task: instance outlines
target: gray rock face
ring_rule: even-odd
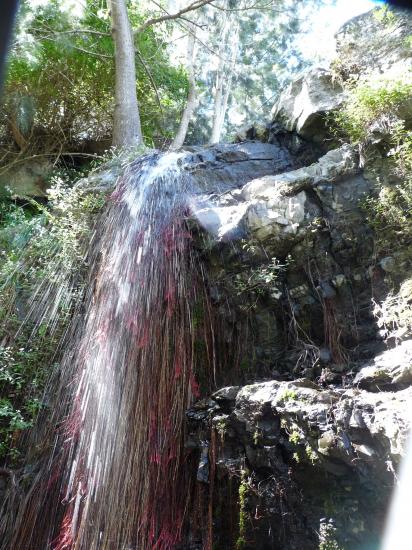
[[[252,474],[249,480],[248,510],[253,509],[257,502],[270,502],[272,507],[268,515],[276,522],[279,512],[275,503],[273,477],[284,495],[282,513],[287,516],[293,514],[292,505],[299,520],[294,524],[284,524],[284,538],[277,541],[278,547],[287,549],[318,548],[312,533],[318,529],[325,512],[323,500],[333,495],[333,513],[340,536],[339,541],[344,547],[356,547],[371,538],[371,533],[383,519],[376,499],[388,498],[387,487],[394,482],[393,473],[404,454],[411,421],[409,406],[412,395],[411,387],[396,393],[388,392],[372,393],[355,389],[324,389],[304,378],[290,382],[271,381],[245,386],[238,391],[234,400],[232,388],[218,390],[219,400],[203,411],[202,422],[191,423],[191,437],[201,447],[205,432],[215,429],[220,438],[216,460],[220,478],[242,468],[245,460]],[[255,522],[251,517],[255,533],[266,526],[262,516]],[[299,486],[300,500],[295,499],[296,482]],[[257,541],[255,548],[266,548]]]
[[[379,7],[349,21],[336,35],[337,62],[330,69],[315,67],[310,69],[295,79],[280,95],[272,110],[272,121],[279,123],[288,131],[294,131],[299,135],[316,143],[322,143],[326,138],[331,139],[330,131],[327,127],[324,117],[338,109],[343,104],[345,96],[338,80],[374,73],[378,74],[383,73],[387,76],[403,74],[412,68],[412,58],[408,38],[412,33],[412,18],[405,12],[394,10],[394,16],[379,16]],[[412,101],[399,106],[399,115],[403,120],[412,121]],[[248,135],[249,129],[242,132],[241,136]]]
[[[76,184],[76,188],[92,193],[106,193],[111,191],[114,189],[118,176],[124,171],[120,162],[109,166],[105,166],[93,173],[88,175],[87,178],[80,179]]]
[[[244,143],[234,144],[218,144],[208,147],[190,147],[186,149],[187,154],[184,161],[186,170],[192,174],[197,192],[217,193],[240,187],[255,178],[286,171],[292,169],[295,163],[294,155],[284,146],[256,141],[249,141]],[[117,177],[122,173],[122,160],[108,166],[104,166],[99,170],[78,182],[77,186],[91,192],[110,192],[115,186]]]
[[[313,165],[277,175],[270,175],[252,179],[240,190],[235,190],[199,200],[193,214],[206,229],[219,241],[248,236],[263,242],[270,240],[279,255],[283,255],[287,251],[310,230],[310,224],[323,213],[313,193],[318,194],[328,207],[338,213],[344,210],[350,210],[357,201],[360,193],[365,191],[366,185],[359,185],[360,181],[354,177],[357,171],[355,157],[350,147],[344,145],[342,148],[329,152]]]
[[[381,72],[396,71],[400,69],[407,71],[412,65],[411,49],[407,39],[412,33],[412,19],[406,11],[391,9],[395,16],[385,16],[379,14],[380,10],[377,8],[369,12],[362,14],[352,19],[341,28],[336,35],[336,50],[347,76],[367,73],[371,71]]]
[[[404,389],[412,385],[412,340],[406,340],[399,345],[378,355],[373,359],[372,364],[365,365],[356,376],[353,384],[360,388],[375,392]]]
[[[6,194],[9,190],[13,196],[20,197],[28,196],[39,197],[45,197],[48,184],[48,178],[52,173],[54,169],[53,163],[46,160],[39,160],[35,161],[29,161],[11,168],[0,176],[0,196]]]
[[[286,147],[255,141],[249,141],[238,144],[219,144],[208,147],[193,147],[186,149],[191,155],[188,160],[187,169],[194,177],[200,190],[210,193],[223,192],[231,188],[238,188],[257,177],[284,172],[294,167],[294,157]]]
[[[322,68],[313,68],[292,82],[282,93],[272,109],[272,119],[281,123],[288,131],[295,131],[306,139],[311,139],[316,142],[322,142],[328,133],[325,121],[325,115],[337,109],[343,104],[344,96],[341,86],[334,80],[331,72]]]

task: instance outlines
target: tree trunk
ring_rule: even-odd
[[[136,89],[136,77],[134,44],[132,31],[127,11],[126,0],[110,0],[110,5],[112,21],[112,32],[115,48],[115,102],[113,124],[113,146],[118,147],[127,147],[143,143]]]
[[[223,93],[223,74],[224,65],[220,59],[216,80],[216,86],[214,100],[214,109],[212,129],[210,141],[209,144],[214,144],[218,142],[220,138],[220,125],[222,105]]]
[[[220,111],[220,115],[217,140],[219,142],[221,135],[224,125],[225,117],[227,109],[228,101],[230,95],[234,73],[236,66],[236,61],[238,53],[239,29],[237,28],[234,32],[234,36],[232,54],[230,65],[226,74],[226,81],[224,93],[221,102]]]
[[[188,38],[187,64],[189,87],[187,100],[185,108],[183,112],[179,128],[173,141],[170,147],[171,150],[176,150],[183,146],[186,137],[189,124],[198,101],[195,77],[194,74],[195,52],[195,40],[194,31]]]
[[[238,51],[239,31],[239,25],[234,20],[232,16],[226,20],[222,35],[221,44],[219,48],[219,62],[217,71],[215,92],[214,99],[214,109],[212,130],[209,144],[219,143],[224,123],[227,106],[230,93],[233,75],[235,68]],[[229,53],[232,58],[228,61]]]

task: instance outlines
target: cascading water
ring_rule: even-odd
[[[201,340],[205,357],[209,352],[209,328],[195,317],[196,305],[205,302],[205,290],[194,282],[202,272],[190,245],[191,236],[186,227],[185,220],[191,181],[182,167],[185,155],[172,153],[161,156],[154,154],[131,163],[119,180],[106,214],[90,271],[93,288],[85,302],[85,315],[82,327],[75,336],[52,386],[55,398],[47,429],[42,428],[41,437],[53,441],[52,449],[42,465],[17,517],[11,548],[91,549],[167,549],[175,547],[182,538],[193,495],[191,457],[183,445],[185,412],[199,392],[195,369],[197,343]]]

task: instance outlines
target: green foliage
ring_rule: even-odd
[[[29,209],[4,201],[0,206],[0,239],[2,246],[2,262],[0,269],[0,458],[18,459],[19,434],[32,425],[34,419],[43,405],[42,397],[46,382],[58,357],[60,343],[75,306],[83,294],[82,273],[85,267],[85,251],[91,235],[94,216],[100,211],[104,203],[104,196],[85,193],[70,186],[70,182],[60,174],[54,178],[48,207],[29,200]],[[31,298],[41,287],[43,300],[36,301]]]
[[[412,72],[406,72],[396,78],[390,79],[380,76],[370,76],[355,84],[351,83],[347,91],[348,96],[345,106],[336,114],[335,119],[338,130],[348,137],[352,143],[359,145],[361,152],[367,150],[373,130],[382,136],[385,157],[384,161],[389,168],[390,179],[383,183],[377,176],[377,197],[366,198],[362,204],[370,224],[376,231],[378,253],[390,252],[394,245],[410,244],[412,232],[412,133],[403,117],[403,108],[410,102],[412,95]]]
[[[333,524],[329,522],[330,523],[322,523],[320,527],[319,539],[319,550],[343,550],[336,540],[336,529]]]
[[[75,17],[66,9],[64,0],[53,0],[42,7],[31,8],[27,2],[19,17],[19,30],[10,60],[2,110],[0,114],[0,142],[5,153],[3,164],[17,161],[34,154],[56,156],[67,153],[93,152],[100,142],[99,151],[110,144],[114,98],[114,53],[109,12],[104,1],[87,0],[83,16]],[[137,77],[137,89],[143,133],[148,143],[158,142],[174,133],[187,92],[187,78],[184,69],[171,65],[167,50],[167,35],[152,26],[135,37]],[[129,13],[132,25],[136,27],[143,22],[143,14],[133,2]]]
[[[299,444],[299,443],[301,439],[301,435],[297,431],[293,431],[289,436],[289,440],[291,443],[295,445]]]
[[[6,396],[0,398],[0,459],[8,456],[13,459],[18,458],[18,437],[20,432],[32,426],[33,422],[42,406],[42,395],[49,369],[48,364],[57,345],[57,338],[44,335],[27,345],[28,331],[23,331],[19,338],[14,341],[12,346],[0,347],[0,396]]]
[[[270,262],[266,264],[263,264],[255,268],[251,268],[246,277],[242,274],[236,274],[233,279],[233,284],[236,291],[237,295],[241,295],[245,293],[254,293],[260,295],[268,293],[275,298],[279,298],[281,294],[279,283],[289,264],[290,260],[289,258],[283,263],[276,258],[272,258]]]
[[[386,4],[380,8],[373,11],[373,16],[377,22],[381,24],[386,26],[390,26],[396,23],[397,19],[396,15]]]
[[[308,443],[305,447],[305,453],[307,458],[308,458],[313,466],[318,459],[318,456],[309,444]]]
[[[286,401],[293,401],[297,400],[297,396],[298,398],[296,391],[292,389],[286,389],[283,393],[281,397],[281,400]]]
[[[380,184],[378,188],[378,197],[369,198],[364,201],[363,206],[371,226],[376,230],[378,251],[391,252],[395,244],[411,245],[412,233],[412,132],[405,129],[404,124],[400,121],[391,130],[390,139],[392,147],[387,154],[388,161],[395,182],[389,184]]]
[[[399,250],[396,262],[402,265],[411,261],[412,253],[412,135],[409,118],[403,113],[410,103],[412,95],[412,72],[408,71],[391,79],[380,76],[369,76],[356,83],[350,83],[347,92],[348,98],[344,107],[335,117],[337,128],[362,150],[366,150],[371,140],[372,130],[379,133],[381,137],[379,146],[388,174],[384,178],[376,174],[377,194],[363,199],[361,206],[365,213],[369,224],[375,230],[376,250],[378,256],[392,255],[394,250]],[[412,282],[407,278],[398,291],[391,292],[383,303],[375,305],[375,315],[379,326],[389,334],[403,336],[412,330]],[[388,16],[388,10],[383,8],[377,13],[384,17]]]
[[[352,143],[360,143],[367,138],[372,126],[380,122],[383,124],[390,125],[389,115],[395,116],[399,111],[399,107],[410,99],[412,94],[412,72],[407,72],[395,78],[389,78],[382,76],[367,77],[357,82],[351,81],[347,83],[347,99],[343,108],[336,113],[335,120],[338,130],[350,139]],[[389,133],[392,128],[388,127]]]
[[[412,333],[412,278],[408,278],[402,284],[398,292],[391,292],[381,304],[375,304],[374,313],[379,327],[385,331],[386,336],[393,335],[400,338],[404,337]]]
[[[247,519],[246,502],[248,491],[248,486],[246,476],[246,471],[242,469],[240,482],[238,492],[239,516],[239,524],[238,528],[239,532],[238,537],[236,541],[236,550],[240,550],[244,548],[246,544],[246,523]]]

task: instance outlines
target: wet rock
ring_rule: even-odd
[[[252,179],[270,174],[280,173],[294,167],[294,157],[286,147],[257,141],[248,141],[243,143],[233,144],[219,144],[208,147],[189,147],[185,149],[192,155],[186,169],[195,177],[196,183],[200,191],[205,191],[209,193],[220,193],[231,189],[240,188]]]
[[[395,258],[391,256],[387,256],[387,257],[382,258],[379,263],[383,270],[387,272],[393,272],[396,268],[396,263]]]
[[[118,176],[124,171],[120,161],[109,166],[105,166],[88,175],[87,178],[82,178],[76,183],[76,187],[82,190],[92,193],[107,193],[113,191],[117,181]]]

